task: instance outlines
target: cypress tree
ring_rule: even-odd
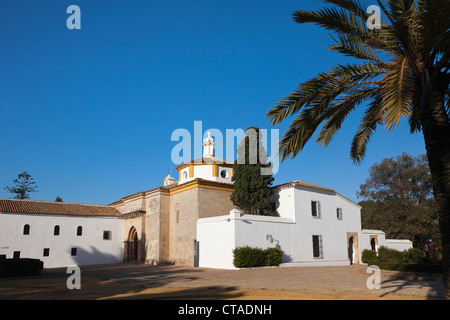
[[[262,144],[262,134],[258,127],[250,127],[245,132],[246,136],[240,143],[237,150],[237,160],[235,160],[233,168],[234,172],[232,179],[234,182],[234,190],[231,195],[231,199],[234,205],[238,207],[244,214],[263,215],[277,216],[278,215],[272,203],[270,203],[270,198],[273,193],[271,186],[274,180],[272,174],[261,174],[261,168],[270,168],[271,164],[268,161],[268,156]]]

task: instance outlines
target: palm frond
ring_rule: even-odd
[[[415,79],[412,74],[412,71],[408,63],[408,57],[397,57],[391,64],[382,80],[383,84],[381,88],[382,102],[382,107],[384,114],[384,120],[388,130],[391,130],[397,126],[401,118],[410,116],[412,111],[412,106],[415,83]]]
[[[370,98],[377,90],[376,86],[372,88],[357,90],[348,96],[341,98],[339,98],[327,112],[326,117],[326,121],[322,127],[316,139],[317,144],[327,147],[341,127],[345,119],[357,106],[361,104],[366,100]]]
[[[422,51],[431,52],[431,56],[435,57],[436,55],[443,54],[449,50],[450,38],[450,1],[444,0],[417,0],[418,6],[419,7],[417,19],[421,27],[418,37],[419,37],[422,45]],[[433,60],[429,62],[433,65]]]
[[[361,162],[364,157],[366,153],[366,148],[369,141],[371,137],[376,129],[377,125],[382,119],[382,105],[381,103],[382,99],[381,95],[377,94],[373,99],[368,108],[353,139],[351,146],[350,155],[351,159],[357,164]]]
[[[385,69],[370,63],[361,63],[363,64],[343,65],[339,65],[329,70],[331,71],[320,73],[315,77],[301,84],[290,94],[280,101],[267,113],[266,117],[272,125],[279,124],[287,118],[298,112],[305,106],[316,100],[322,100],[332,95],[343,92],[349,88],[354,86],[358,86],[362,81],[370,80],[384,73]]]
[[[368,16],[366,12],[361,12],[361,10],[349,11],[343,8],[324,8],[320,10],[312,11],[308,11],[298,10],[293,13],[293,19],[298,23],[314,23],[325,28],[326,29],[338,33],[344,34],[350,38],[359,38],[367,44],[379,50],[389,53],[403,53],[402,49],[395,36],[395,32],[393,32],[391,27],[383,24],[378,32],[373,32],[373,30],[369,30],[366,23]]]
[[[324,0],[324,2],[336,5],[342,8],[354,13],[362,16],[366,14],[367,13],[366,11],[368,6],[356,0]]]
[[[407,118],[412,133],[422,130],[421,119],[425,108],[423,102],[429,100],[431,88],[440,88],[439,98],[443,98],[444,108],[450,118],[450,91],[446,88],[450,82],[450,0],[376,0],[386,20],[382,20],[380,29],[370,30],[367,24],[368,15],[366,5],[358,0],[322,0],[335,6],[312,11],[297,10],[293,14],[293,19],[299,23],[313,23],[338,34],[333,38],[336,43],[329,47],[332,51],[363,60],[361,64],[338,65],[301,84],[291,93],[279,102],[265,115],[273,126],[292,116],[294,119],[280,141],[278,153],[283,160],[289,157],[293,158],[298,154],[320,126],[316,142],[325,147],[330,143],[350,113],[363,104],[369,103],[351,145],[350,156],[355,163],[359,163],[365,156],[367,144],[379,124],[391,131],[397,126],[402,118]],[[388,59],[381,58],[382,54],[388,54]]]
[[[327,48],[330,50],[360,59],[376,62],[382,65],[384,64],[384,61],[380,59],[372,48],[365,43],[359,38],[355,37],[348,37],[341,33],[338,34],[338,39],[333,38],[337,44],[331,46]]]

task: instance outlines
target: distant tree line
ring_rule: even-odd
[[[430,241],[440,246],[440,239],[438,215],[438,208],[433,195],[431,176],[426,155],[421,155],[414,157],[404,153],[400,156],[383,159],[380,163],[376,163],[369,169],[369,176],[365,183],[361,185],[357,197],[365,199],[359,203],[362,207],[362,228],[369,229],[380,229],[385,232],[387,238],[405,238],[411,240],[415,247],[423,248]]]
[[[15,194],[14,199],[21,199],[21,200],[30,198],[30,192],[38,192],[36,183],[29,173],[25,171],[21,172],[23,173],[19,173],[17,178],[13,180],[13,186],[6,186],[4,189],[10,193]],[[57,195],[55,202],[63,202],[63,199]]]

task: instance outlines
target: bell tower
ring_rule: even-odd
[[[211,138],[211,134],[212,133],[208,132],[208,136],[207,138],[203,140],[203,157],[214,157],[214,149],[215,143],[213,138]]]

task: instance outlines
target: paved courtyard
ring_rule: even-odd
[[[0,299],[329,299],[348,299],[352,300],[371,299],[443,299],[444,288],[440,277],[428,277],[424,279],[407,279],[394,272],[381,271],[381,289],[367,289],[367,278],[373,274],[366,273],[367,266],[361,265],[330,267],[299,267],[265,268],[237,270],[227,270],[173,266],[152,266],[141,264],[112,264],[110,265],[81,266],[81,290],[67,290],[66,281],[69,276],[64,269],[47,269],[39,277],[0,278]]]

